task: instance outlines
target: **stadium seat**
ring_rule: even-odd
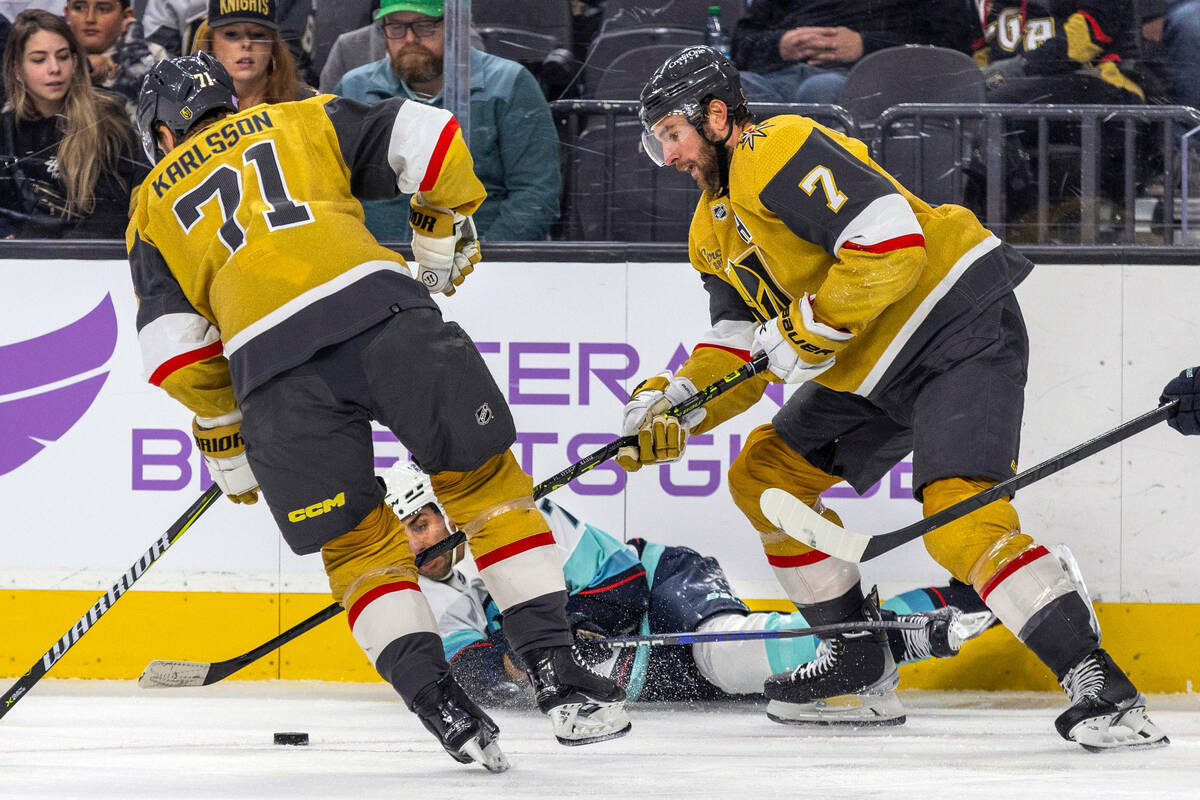
[[[842,103],[868,138],[875,132],[876,121],[885,110],[899,103],[984,103],[985,87],[983,73],[969,56],[950,49],[919,45],[908,45],[876,51],[857,62],[848,75],[842,92]],[[962,129],[965,139],[959,136],[953,121],[927,118],[918,131],[913,122],[890,126],[884,138],[877,143],[875,155],[889,172],[928,202],[935,205],[948,202],[963,203],[966,192],[966,169],[970,156],[971,139],[978,137],[978,123],[966,123]]]
[[[640,90],[654,70],[673,53],[684,47],[702,43],[702,34],[696,30],[679,28],[643,27],[602,32],[593,42],[583,68],[584,97],[601,99],[636,99]],[[601,93],[601,89],[620,93],[612,96]],[[633,86],[637,88],[632,95],[628,94]]]
[[[572,240],[657,241],[681,243],[686,241],[688,229],[700,192],[690,177],[673,169],[656,167],[641,149],[641,127],[637,119],[618,119],[611,140],[607,127],[594,124],[581,133],[574,147],[564,204],[568,238]]]
[[[707,21],[709,5],[719,5],[721,9],[720,20],[724,29],[732,35],[734,27],[746,11],[746,0],[725,0],[721,3],[710,0],[666,0],[660,3],[649,3],[644,0],[606,0],[600,30],[605,31],[612,29],[650,26],[661,27],[688,28],[703,32]]]

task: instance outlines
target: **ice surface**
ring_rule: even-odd
[[[807,732],[767,721],[759,704],[706,704],[702,706],[643,704],[632,706],[633,730],[625,739],[570,749],[553,742],[547,720],[533,712],[497,711],[502,744],[514,768],[501,776],[452,762],[385,685],[305,682],[229,682],[195,689],[139,690],[133,681],[44,680],[0,722],[0,798],[143,798],[232,800],[236,798],[451,798],[455,799],[615,797],[772,798],[912,798],[927,797],[1086,800],[1200,797],[1200,694],[1151,697],[1151,715],[1173,740],[1170,747],[1150,751],[1091,754],[1058,738],[1051,722],[1066,701],[1061,695],[958,692],[901,692],[910,714],[906,726],[869,732]],[[307,731],[309,747],[275,746],[274,731]]]

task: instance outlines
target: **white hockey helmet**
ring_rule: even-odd
[[[386,488],[385,501],[394,511],[399,519],[403,520],[417,513],[428,504],[437,504],[437,499],[433,491],[429,476],[425,473],[413,462],[400,460],[383,477]]]

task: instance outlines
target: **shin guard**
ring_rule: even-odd
[[[534,505],[532,498],[532,479],[520,469],[511,453],[506,450],[470,472],[440,472],[431,476],[431,483],[446,513],[466,535],[480,575],[504,617],[504,631],[513,649],[519,652],[529,648],[569,645],[572,641],[565,613],[566,589],[561,560],[547,522]]]
[[[388,507],[381,505],[370,512],[356,528],[324,545],[322,554],[333,597],[347,609],[347,617],[353,636],[383,678],[392,685],[410,707],[416,694],[427,685],[441,679],[448,671],[435,618],[418,585],[414,560],[401,524]]]

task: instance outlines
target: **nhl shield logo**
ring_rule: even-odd
[[[484,426],[490,423],[493,419],[494,415],[488,403],[484,403],[475,411],[475,417],[478,425]]]
[[[712,207],[712,213],[715,220],[720,221],[726,219],[728,215],[728,210],[723,202]]]

